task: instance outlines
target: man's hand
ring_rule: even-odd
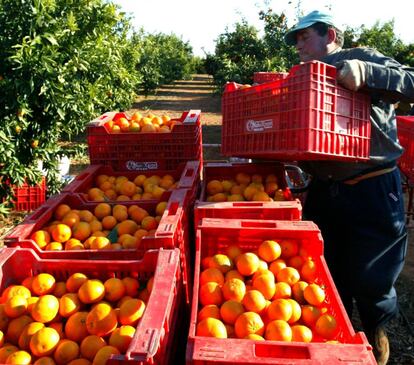
[[[358,90],[365,85],[366,79],[366,66],[365,62],[358,60],[354,59],[352,60],[345,60],[340,62],[336,65],[337,69],[337,80],[344,86],[348,89],[354,91]]]

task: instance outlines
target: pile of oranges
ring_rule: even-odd
[[[239,171],[233,179],[227,179],[219,180],[215,179],[208,182],[206,187],[207,197],[207,201],[212,202],[237,201],[279,201],[292,200],[292,196],[290,191],[288,188],[282,189],[279,187],[277,175],[269,174],[264,177],[259,174],[250,175]]]
[[[143,237],[154,234],[161,219],[163,213],[167,206],[167,202],[159,202],[155,209],[155,216],[151,216],[148,211],[136,205],[127,206],[120,204],[112,206],[108,203],[101,202],[96,205],[93,211],[73,209],[68,204],[59,204],[53,213],[54,219],[41,229],[32,233],[30,237],[41,249],[50,251],[59,250],[74,250],[95,249],[100,250],[137,249]]]
[[[183,124],[180,121],[171,119],[168,115],[163,115],[159,116],[149,113],[145,116],[138,112],[134,112],[129,119],[127,115],[116,117],[111,121],[107,121],[104,125],[107,131],[111,133],[170,133],[175,125]]]
[[[197,319],[196,335],[220,338],[234,338],[260,340],[293,341],[305,342],[318,341],[336,341],[339,330],[336,319],[329,311],[324,286],[318,283],[318,265],[294,239],[284,239],[278,241],[266,240],[261,243],[256,252],[244,252],[236,245],[229,246],[225,252],[206,257],[202,261],[202,269],[199,279],[199,309]]]
[[[117,201],[144,200],[149,200],[153,199],[160,200],[165,192],[175,189],[177,184],[177,183],[172,175],[168,174],[162,176],[154,175],[148,177],[143,174],[139,174],[132,180],[125,176],[109,176],[105,174],[101,174],[96,177],[93,187],[89,188],[85,196],[86,199],[92,201],[99,201],[101,202],[110,200]]]
[[[57,281],[53,275],[45,272],[25,278],[19,285],[11,285],[3,291],[0,301],[0,364],[33,364],[37,365],[52,364],[87,365],[92,364],[97,365],[104,364],[112,354],[121,354],[125,353],[134,335],[137,324],[144,313],[153,285],[153,276],[146,283],[140,283],[136,278],[129,276],[121,278],[112,277],[102,281],[79,272],[71,275],[64,281]]]

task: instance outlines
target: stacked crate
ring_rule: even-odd
[[[186,357],[186,364],[266,364],[277,363],[312,364],[354,362],[365,364],[375,364],[372,349],[363,333],[355,333],[332,280],[323,255],[323,242],[319,228],[312,222],[302,221],[302,204],[290,189],[298,187],[295,180],[305,183],[295,162],[299,160],[319,159],[330,160],[367,160],[369,156],[370,123],[369,118],[369,98],[365,95],[348,91],[336,84],[336,68],[319,62],[310,62],[293,67],[288,74],[255,74],[255,85],[251,86],[227,83],[222,98],[222,154],[231,157],[255,159],[254,163],[204,164],[201,194],[195,204],[194,227],[196,232],[194,284],[190,326]],[[210,299],[205,297],[206,290],[213,290],[214,283],[209,286],[205,283],[206,270],[217,266],[216,260],[222,260],[223,270],[238,270],[231,275],[241,275],[239,268],[240,253],[259,255],[259,246],[267,241],[288,242],[297,248],[296,256],[281,255],[288,265],[300,272],[303,263],[309,259],[315,266],[314,276],[309,282],[325,289],[326,296],[321,304],[325,313],[336,320],[336,332],[330,337],[325,337],[313,327],[313,336],[310,342],[262,340],[261,336],[247,339],[228,334],[237,330],[238,315],[235,323],[224,321],[219,294],[214,290],[211,299],[219,309],[218,318],[226,323],[223,330],[216,321],[213,335],[205,327],[208,322],[202,320],[200,309],[206,310]],[[260,183],[268,195],[260,193],[252,200],[248,188],[251,181]],[[240,276],[247,286],[254,286],[254,275],[247,273]],[[240,191],[232,191],[234,183],[241,185],[241,173],[247,184]],[[276,193],[265,185],[266,179],[276,184]],[[308,324],[303,317],[292,324]],[[292,292],[290,297],[302,304],[298,298]],[[268,322],[264,314],[262,330]],[[227,274],[223,274],[224,282],[220,288],[224,288]],[[290,161],[288,164],[268,160]]]
[[[123,113],[106,113],[88,125],[89,154],[92,164],[83,171],[58,195],[51,197],[6,236],[4,241],[8,247],[0,254],[0,264],[2,268],[1,290],[28,280],[41,272],[49,273],[60,281],[66,281],[72,274],[77,272],[87,275],[89,279],[105,280],[112,278],[132,277],[140,282],[139,293],[147,300],[145,311],[135,327],[135,333],[129,345],[122,354],[111,354],[107,364],[167,364],[184,362],[183,337],[176,334],[187,331],[192,284],[192,265],[190,253],[191,238],[188,224],[193,205],[199,189],[202,160],[202,145],[200,111],[189,111],[183,113],[169,133],[110,133],[105,124],[118,114],[127,115]],[[149,179],[156,181],[163,176],[169,179],[169,187],[163,188],[154,183],[153,196],[141,199],[137,196],[103,196],[96,182],[101,176],[111,181],[142,181]],[[54,241],[53,227],[67,218],[72,238],[71,246],[66,246],[69,241],[64,240],[60,247],[54,243],[47,247],[40,244],[39,236],[52,235]],[[129,221],[122,230],[124,238],[121,243],[120,225],[105,229],[102,220],[109,215],[113,216],[117,208],[125,215],[119,222]],[[139,232],[141,219],[147,215],[152,217],[146,232]],[[81,238],[74,233],[80,217],[87,233]],[[76,213],[70,218],[58,217],[62,209]],[[92,237],[86,226],[90,227],[98,227],[99,235]],[[101,218],[97,212],[103,207],[108,210]],[[151,280],[151,286],[141,282]]]
[[[409,196],[407,209],[408,221],[411,219],[413,206],[414,178],[414,116],[397,116],[397,124],[398,138],[401,145],[404,149],[404,153],[399,160],[398,165],[405,178]]]
[[[45,202],[46,198],[46,190],[47,190],[45,177],[43,175],[41,182],[36,185],[32,186],[25,182],[20,186],[14,185],[12,187],[15,198],[12,202],[14,206],[14,210],[19,211],[32,211],[36,209]]]

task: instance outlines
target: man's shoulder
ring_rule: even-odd
[[[373,57],[377,57],[381,54],[377,50],[367,47],[356,47],[354,48],[350,48],[342,49],[326,56],[326,62],[331,63],[335,63],[339,61],[350,59],[370,60]]]

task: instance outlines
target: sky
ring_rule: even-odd
[[[111,0],[121,6],[121,10],[131,15],[134,28],[138,29],[142,27],[148,33],[162,33],[169,34],[173,33],[192,46],[194,55],[201,57],[214,53],[215,41],[220,34],[224,33],[227,27],[230,31],[234,29],[233,25],[243,19],[261,31],[264,23],[258,17],[259,11],[269,7],[276,13],[284,12],[287,16],[289,27],[297,21],[298,8],[302,10],[302,16],[313,10],[324,10],[331,13],[336,20],[339,28],[348,26],[359,27],[363,24],[369,28],[377,21],[383,23],[391,20],[395,21],[394,32],[405,44],[414,43],[414,35],[412,15],[411,0],[394,0],[390,3],[376,0],[275,0]]]

